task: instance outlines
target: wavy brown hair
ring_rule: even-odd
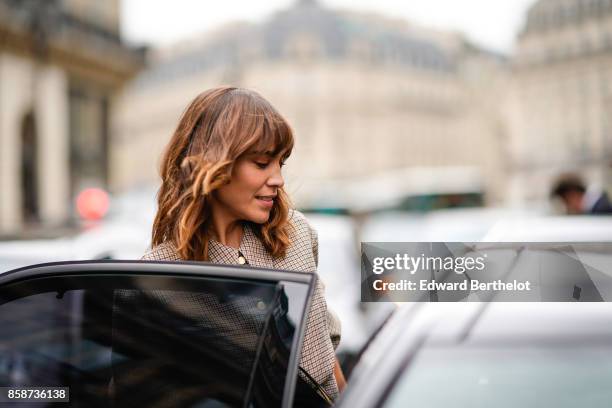
[[[269,151],[285,160],[291,153],[294,142],[292,130],[285,119],[262,97],[254,91],[232,87],[221,87],[208,90],[200,94],[191,102],[182,115],[175,131],[164,152],[160,170],[162,183],[157,195],[158,209],[153,225],[152,236],[153,247],[169,240],[174,244],[182,260],[209,260],[208,245],[212,235],[211,195],[217,189],[230,182],[234,163],[244,155]],[[280,187],[268,220],[262,224],[251,223],[253,230],[268,251],[275,258],[283,257],[290,242],[289,237],[290,224],[288,218],[291,203],[285,191]]]

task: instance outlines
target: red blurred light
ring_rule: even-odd
[[[99,220],[108,212],[109,206],[109,196],[104,190],[97,188],[88,188],[79,193],[76,200],[76,208],[79,215],[86,220]]]

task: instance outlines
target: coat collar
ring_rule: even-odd
[[[224,245],[212,239],[209,242],[209,256],[211,262],[225,264],[238,264],[239,250],[250,265],[255,267],[270,268],[274,268],[274,259],[268,252],[259,238],[256,236],[252,226],[248,223],[243,223],[243,234],[239,249]]]

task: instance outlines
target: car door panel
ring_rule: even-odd
[[[126,262],[73,262],[44,265],[22,269],[0,276],[0,327],[6,328],[0,332],[0,386],[70,386],[71,406],[185,406],[291,406],[305,321],[315,276],[308,274],[190,263]],[[302,381],[298,379],[298,389],[303,389]]]

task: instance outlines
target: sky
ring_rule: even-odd
[[[347,9],[361,11],[371,11],[393,18],[400,18],[426,27],[463,32],[470,40],[488,49],[505,53],[512,53],[515,37],[522,28],[527,9],[537,0],[318,0],[322,5],[335,9]],[[123,38],[134,44],[149,44],[153,46],[169,45],[176,41],[204,33],[226,23],[238,20],[257,22],[263,21],[277,11],[291,6],[296,0],[121,0],[121,25]]]

